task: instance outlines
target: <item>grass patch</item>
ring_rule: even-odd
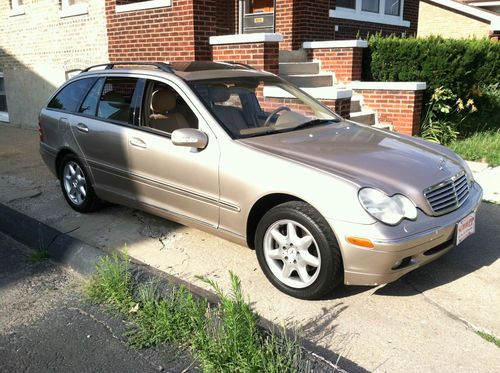
[[[160,283],[155,280],[136,285],[130,272],[128,256],[115,255],[103,258],[96,263],[96,272],[86,286],[86,294],[93,303],[105,304],[118,311],[133,323],[133,327],[127,331],[130,344],[139,348],[149,347],[164,343],[172,343],[190,348],[204,372],[259,372],[277,373],[308,372],[312,370],[305,358],[297,336],[288,337],[284,331],[265,331],[259,325],[259,316],[252,310],[243,293],[240,280],[234,273],[230,272],[232,287],[230,293],[225,293],[216,282],[203,278],[214,290],[219,298],[219,303],[211,307],[206,300],[195,297],[184,287],[169,286],[168,291],[163,291]]]
[[[456,140],[447,145],[466,160],[487,162],[492,167],[500,166],[500,131],[491,131],[489,132],[479,132],[474,134],[467,138],[460,140]]]
[[[500,339],[488,333],[483,332],[479,331],[476,331],[477,334],[485,340],[494,344],[498,347],[500,348]]]
[[[32,252],[28,255],[27,260],[29,263],[34,264],[42,262],[48,260],[50,257],[49,252],[46,250],[37,250]]]

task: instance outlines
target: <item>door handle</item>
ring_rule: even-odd
[[[141,139],[134,137],[129,141],[130,145],[143,149],[147,148],[147,146],[145,142]]]
[[[82,123],[78,123],[76,126],[78,131],[85,133],[88,133],[89,132],[89,128],[84,124]]]

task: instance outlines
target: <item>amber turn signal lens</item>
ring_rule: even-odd
[[[347,238],[346,238],[348,242],[355,245],[364,247],[368,248],[372,248],[375,246],[374,245],[369,239],[356,237],[351,236],[347,236]]]

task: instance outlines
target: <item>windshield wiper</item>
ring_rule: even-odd
[[[290,129],[292,130],[296,130],[313,127],[319,125],[331,122],[338,123],[340,122],[340,119],[336,118],[331,118],[333,119],[317,119],[302,123]]]

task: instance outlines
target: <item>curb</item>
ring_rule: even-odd
[[[51,259],[63,265],[67,266],[86,277],[90,276],[94,270],[94,262],[100,258],[108,255],[108,254],[69,235],[73,231],[61,232],[25,214],[0,203],[0,231],[33,250],[47,250]],[[337,372],[341,373],[358,372],[367,372],[367,370],[361,367],[354,362],[342,357],[327,349],[323,348],[304,338],[300,338],[303,348],[310,358],[320,364],[321,368],[316,372]],[[216,295],[198,286],[168,274],[134,259],[131,259],[136,271],[136,277],[147,279],[151,277],[162,278],[174,285],[183,285],[196,296],[207,299],[212,304],[219,301]],[[284,328],[260,316],[262,326],[269,330]],[[289,336],[293,336],[293,331],[287,327],[286,332]]]
[[[37,220],[15,210],[0,203],[0,230],[17,241],[34,250],[47,250],[51,258],[60,263],[71,268],[85,276],[91,275],[94,268],[93,263],[101,257],[106,255],[102,251],[68,235],[67,233],[61,232]]]

